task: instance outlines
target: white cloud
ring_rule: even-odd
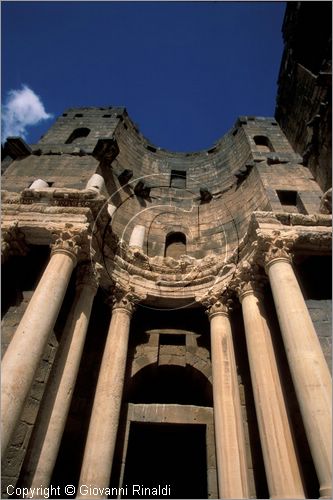
[[[52,114],[46,113],[44,106],[39,97],[27,85],[23,85],[21,90],[12,90],[8,92],[7,98],[6,102],[2,108],[2,142],[4,142],[8,136],[19,136],[25,139],[27,132],[27,127],[38,124],[40,121],[48,119],[52,117]]]

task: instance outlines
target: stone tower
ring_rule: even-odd
[[[52,487],[51,495],[66,497],[65,485],[73,485],[77,498],[133,497],[208,498],[331,498],[331,433],[330,322],[330,281],[331,215],[320,211],[323,192],[274,119],[242,115],[228,133],[209,150],[192,153],[173,153],[153,146],[139,132],[123,107],[67,109],[37,144],[29,146],[16,137],[8,140],[5,149],[2,203],[2,248],[4,289],[3,312],[2,409],[3,497],[8,497],[27,488]]]

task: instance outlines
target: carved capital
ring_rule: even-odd
[[[26,245],[24,233],[20,230],[17,224],[12,226],[1,231],[1,262],[4,263],[10,256],[15,255],[23,256],[27,254],[28,250],[28,246]]]
[[[228,315],[232,308],[233,302],[229,295],[224,295],[217,293],[209,293],[206,295],[201,297],[197,297],[196,300],[202,304],[205,308],[210,320],[214,315],[220,314]]]
[[[79,264],[77,270],[76,285],[77,289],[82,288],[87,286],[91,288],[95,294],[97,290],[99,285],[102,267],[100,264],[90,261],[86,261]]]
[[[297,234],[293,231],[281,233],[278,229],[267,234],[259,234],[257,240],[254,244],[254,250],[255,250],[253,258],[257,263],[266,269],[273,262],[278,259],[282,259],[291,262],[292,256],[292,252],[291,250],[297,238]]]
[[[135,288],[132,286],[128,286],[125,288],[121,287],[118,283],[115,283],[111,290],[110,289],[111,293],[109,301],[112,307],[112,311],[119,309],[125,310],[131,317],[134,312],[137,304],[142,301],[146,298],[146,296],[135,291]]]
[[[57,253],[61,253],[65,254],[69,256],[73,259],[75,265],[76,264],[78,257],[80,251],[82,247],[82,239],[83,239],[81,234],[77,234],[70,231],[66,231],[58,233],[54,233],[55,238],[56,238],[53,244],[51,244],[51,256]]]
[[[238,266],[234,277],[230,285],[230,286],[237,294],[241,301],[244,296],[249,293],[254,294],[258,294],[262,293],[262,290],[267,279],[262,273],[260,269],[259,265],[252,261],[243,261]]]

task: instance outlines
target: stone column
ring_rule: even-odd
[[[73,269],[76,264],[76,258],[79,248],[76,241],[77,237],[73,237],[64,235],[57,240],[53,247],[50,260],[24,314],[2,361],[1,380],[2,446],[2,457],[10,441],[32,384],[36,370],[46,346],[48,339],[58,315]]]
[[[249,498],[248,487],[247,470],[245,444],[239,390],[233,344],[230,322],[228,312],[228,303],[221,299],[212,303],[208,309],[211,334],[211,350],[213,385],[214,415],[217,464],[219,491],[220,498]]]
[[[60,445],[70,406],[82,355],[93,302],[98,286],[98,279],[95,268],[92,263],[88,262],[80,265],[77,278],[76,294],[74,302],[63,332],[62,337],[41,405],[33,434],[30,441],[28,453],[24,466],[24,485],[28,487],[48,487],[50,482]]]
[[[117,435],[119,417],[121,406],[127,356],[130,322],[134,309],[135,296],[128,294],[114,301],[111,320],[99,374],[88,432],[79,482],[77,498],[90,497],[80,491],[80,485],[88,485],[102,489],[109,486],[113,457]],[[108,498],[101,493],[93,498]]]
[[[86,188],[87,189],[100,193],[102,193],[105,189],[105,184],[103,176],[99,174],[95,173],[90,178],[87,183]]]
[[[253,276],[248,262],[244,264],[238,278],[237,290],[242,307],[251,377],[257,418],[270,498],[305,498],[296,455],[287,414],[272,342],[267,322],[258,280]]]
[[[136,225],[133,230],[130,239],[129,243],[129,247],[134,247],[138,248],[143,249],[145,234],[145,227],[142,225]]]
[[[281,240],[271,241],[271,245],[265,256],[266,268],[272,290],[275,305],[291,373],[312,455],[320,484],[320,492],[321,498],[332,498],[332,453],[331,449],[332,435],[332,403],[331,399],[332,395],[331,377],[315,330],[300,288],[293,270],[289,253]]]

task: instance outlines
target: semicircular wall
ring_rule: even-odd
[[[234,129],[225,135],[211,150],[192,153],[175,153],[153,147],[138,132],[127,116],[116,128],[115,136],[119,149],[119,153],[110,166],[100,165],[100,171],[104,178],[111,203],[117,207],[112,220],[112,231],[121,239],[128,242],[135,226],[140,225],[145,227],[143,250],[149,257],[164,256],[166,235],[172,231],[185,233],[187,245],[186,254],[198,259],[213,253],[227,257],[237,246],[239,241],[245,234],[252,211],[267,209],[267,199],[265,191],[256,172],[248,165],[251,158],[251,145],[242,128]],[[239,171],[244,170],[244,178],[241,183]]]

